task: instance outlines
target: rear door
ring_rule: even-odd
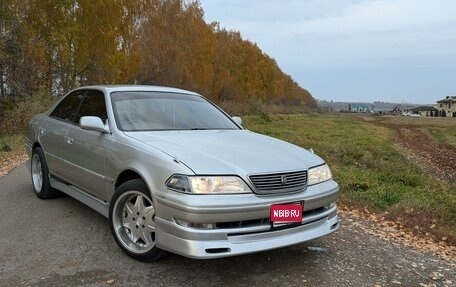
[[[96,116],[101,118],[105,124],[107,120],[107,115],[104,92],[96,90],[87,90],[76,118],[77,125],[71,126],[68,131],[65,143],[66,157],[68,168],[68,181],[77,187],[101,199],[105,199],[105,170],[106,148],[106,143],[111,136],[110,134],[80,129],[79,121],[82,116]]]
[[[65,142],[67,133],[70,127],[75,125],[76,117],[85,92],[83,91],[74,91],[65,97],[50,114],[50,115],[40,127],[39,136],[39,141],[44,151],[48,167],[51,174],[63,178],[65,177],[66,170],[65,159],[66,155]]]

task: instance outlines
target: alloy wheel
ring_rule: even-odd
[[[147,252],[155,246],[155,209],[150,199],[141,192],[137,191],[128,191],[124,193],[117,199],[113,208],[113,214],[112,218],[113,222],[113,226],[117,237],[123,246],[133,253],[140,254]]]
[[[31,167],[32,180],[34,188],[37,193],[40,193],[42,189],[43,183],[43,174],[41,160],[38,154],[34,154],[32,158]]]

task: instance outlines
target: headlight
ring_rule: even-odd
[[[323,165],[311,168],[308,171],[308,185],[312,185],[320,183],[328,180],[332,178],[332,174],[328,165],[326,164]]]
[[[173,190],[186,193],[197,194],[229,194],[250,193],[251,190],[245,183],[241,178],[234,176],[192,176],[178,175],[174,175],[166,181],[166,187]]]

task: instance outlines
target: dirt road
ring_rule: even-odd
[[[456,182],[456,148],[446,145],[440,143],[427,133],[418,125],[400,123],[396,123],[385,118],[378,118],[372,117],[360,116],[356,118],[392,129],[396,132],[396,143],[398,148],[405,152],[405,153],[411,160],[436,177],[449,182]]]
[[[27,169],[23,165],[0,179],[0,286],[279,286],[456,286],[456,262],[443,260],[436,256],[418,251],[368,234],[365,229],[371,223],[342,214],[340,231],[328,237],[292,247],[250,255],[222,259],[201,261],[189,259],[175,255],[170,255],[155,263],[142,263],[125,256],[116,245],[110,233],[107,220],[90,209],[69,197],[62,197],[46,201],[40,200],[33,194]],[[324,247],[326,252],[311,251],[308,247]]]
[[[425,170],[431,171],[434,175],[442,179],[452,182],[456,181],[456,160],[448,160],[451,159],[456,159],[456,149],[440,144],[427,134],[417,127],[411,126],[399,126],[391,125],[397,132],[398,143],[407,150],[409,154],[416,157],[415,160],[423,166],[427,166]]]

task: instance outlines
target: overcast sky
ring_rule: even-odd
[[[284,72],[291,75],[301,86],[309,90],[315,98],[338,101],[380,101],[417,103],[421,104],[432,103],[449,95],[456,95],[456,0],[347,0],[343,1],[327,0],[200,0],[207,22],[216,21],[229,30],[238,30],[244,38],[256,43],[262,50],[275,59]]]

